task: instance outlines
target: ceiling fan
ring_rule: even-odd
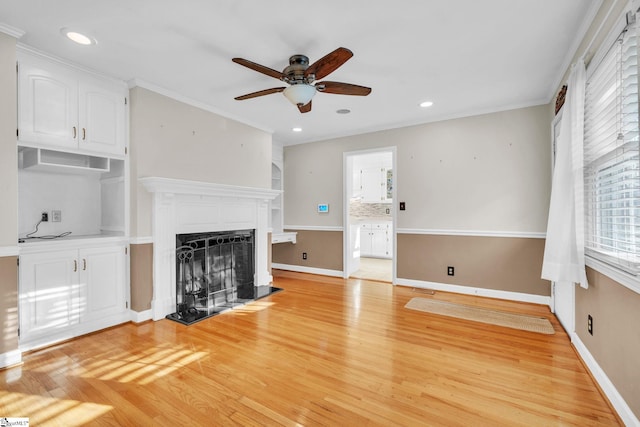
[[[340,47],[310,65],[308,56],[297,54],[289,57],[289,65],[281,72],[242,58],[233,58],[232,61],[251,69],[289,84],[289,87],[279,87],[267,89],[236,97],[235,100],[243,100],[281,92],[303,113],[311,111],[312,99],[316,92],[345,95],[366,96],[371,92],[371,88],[347,83],[328,81],[316,81],[323,79],[342,65],[353,56],[352,52],[344,47]]]

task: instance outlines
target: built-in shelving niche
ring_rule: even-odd
[[[66,239],[94,236],[125,236],[125,160],[29,147],[20,147],[18,151],[18,181],[19,237],[23,238],[27,234],[33,232],[41,217],[42,212],[48,212],[50,217],[48,222],[43,222],[38,225],[38,232],[33,236],[56,236],[70,231],[71,233]],[[53,222],[51,216],[53,210],[61,211],[61,222]]]

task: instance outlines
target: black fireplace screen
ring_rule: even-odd
[[[176,236],[176,312],[166,317],[188,324],[194,322],[250,301],[256,297],[254,283],[254,229],[226,232],[181,234]]]

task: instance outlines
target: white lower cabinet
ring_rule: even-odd
[[[20,253],[19,282],[20,344],[22,351],[46,345],[124,322],[128,320],[126,266],[126,244],[119,244],[73,249],[37,251]]]
[[[393,238],[392,226],[390,222],[383,222],[379,223],[364,223],[360,224],[361,252],[361,256],[367,257],[386,258],[391,258],[393,253],[393,248],[392,244]]]

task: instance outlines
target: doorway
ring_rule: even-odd
[[[396,147],[388,147],[377,149],[344,153],[344,245],[343,249],[344,259],[344,278],[358,278],[392,283],[396,282],[396,211],[394,201],[396,197]]]

